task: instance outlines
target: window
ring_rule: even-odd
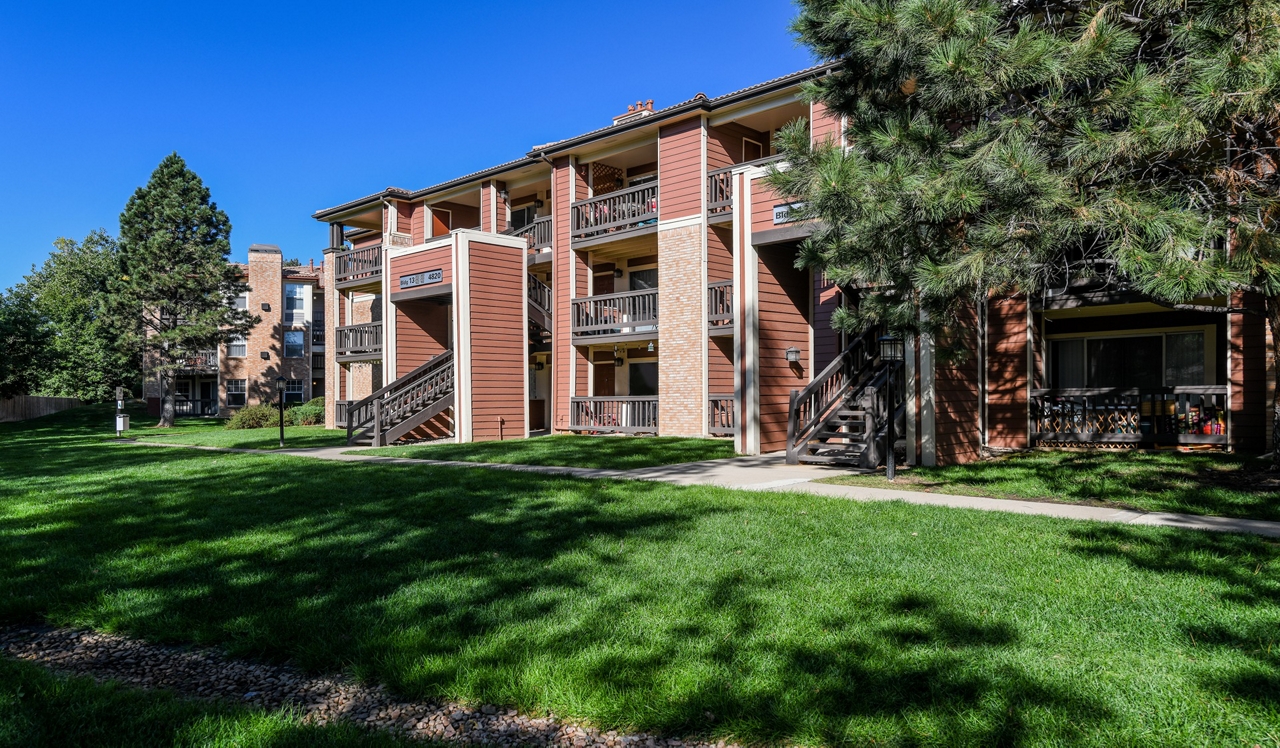
[[[247,310],[248,308],[247,294],[239,294],[233,301],[233,308],[240,310]]]
[[[658,396],[658,363],[630,363],[628,367],[629,371],[629,395],[634,396]]]
[[[536,217],[536,208],[531,205],[526,207],[511,209],[510,214],[509,229],[514,230],[524,228],[533,222]]]
[[[628,180],[628,188],[633,187],[637,187],[645,184],[656,183],[658,180],[658,176],[655,172],[643,175],[634,177]]]
[[[751,139],[743,138],[743,162],[749,162],[761,159],[763,156],[763,148],[762,144]]]
[[[246,380],[241,379],[235,380],[226,380],[226,399],[228,407],[237,407],[246,405]]]
[[[284,392],[284,402],[289,403],[299,403],[303,402],[304,393],[303,384],[303,380],[293,379],[286,380]]]
[[[302,284],[286,284],[285,291],[285,302],[284,323],[288,325],[298,325],[305,324],[306,320],[305,302],[307,286]]]
[[[1047,372],[1051,387],[1057,389],[1087,388],[1092,389],[1151,389],[1163,387],[1205,385],[1207,378],[1206,333],[1202,331],[1120,336],[1059,339],[1049,341]]]
[[[304,356],[305,336],[305,331],[299,330],[291,330],[284,333],[284,356],[287,358],[299,358]]]
[[[656,268],[651,269],[639,270],[632,270],[629,275],[629,283],[631,291],[647,290],[656,289],[658,286],[658,272]]]
[[[247,356],[247,346],[246,339],[242,336],[235,336],[228,344],[228,358],[243,358]]]
[[[189,400],[191,395],[191,382],[188,380],[180,380],[175,383],[175,395],[178,399],[185,400]]]

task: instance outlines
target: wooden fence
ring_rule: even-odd
[[[0,400],[0,422],[22,421],[48,415],[79,406],[83,403],[76,398],[25,396],[18,396],[7,400]]]

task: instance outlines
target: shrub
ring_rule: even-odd
[[[277,409],[273,406],[264,404],[245,407],[236,412],[228,422],[226,428],[231,429],[250,429],[271,427],[279,425],[279,415]],[[286,416],[286,425],[288,420]]]
[[[325,414],[323,404],[323,398],[316,398],[304,405],[296,406],[286,411],[286,425],[310,426],[323,424]],[[321,405],[314,405],[318,399]]]
[[[313,398],[305,404],[308,407],[317,407],[323,411],[325,404],[325,398],[322,396]]]

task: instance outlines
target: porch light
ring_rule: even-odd
[[[533,367],[535,371],[541,371],[545,369],[545,363],[539,361],[534,363]]]
[[[622,367],[625,363],[624,359],[620,357],[616,357],[614,360],[615,367]]]
[[[800,350],[795,347],[788,347],[785,352],[785,360],[790,363],[798,363],[800,360]]]
[[[621,268],[615,268],[613,273],[614,277],[619,279],[623,277],[624,273]]]
[[[883,336],[878,339],[881,358],[886,361],[901,361],[905,360],[905,350],[904,341],[900,338],[889,336]]]
[[[647,352],[651,352],[650,353],[654,352],[655,348],[654,344],[651,340],[647,346]]]
[[[508,190],[504,189],[499,191],[499,195],[503,202],[509,201],[509,194]]]

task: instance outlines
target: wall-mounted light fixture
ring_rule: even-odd
[[[800,360],[800,350],[795,347],[788,347],[785,352],[785,361],[792,363],[798,363]]]
[[[509,199],[509,192],[505,189],[501,189],[498,193],[503,202],[507,202]]]
[[[535,199],[533,204],[536,209],[541,209],[546,204],[540,199]]]
[[[619,279],[623,277],[624,271],[620,268],[615,268],[613,272],[614,277]]]
[[[654,344],[651,340],[647,346],[647,352],[651,352],[650,353],[654,352],[655,348]]]
[[[534,363],[533,367],[535,371],[543,371],[545,368],[545,363],[539,361]]]
[[[615,367],[620,367],[624,366],[625,362],[622,357],[616,357],[614,360]]]
[[[883,336],[878,339],[881,358],[886,361],[903,361],[905,358],[905,348],[904,341],[900,338],[889,336]]]

